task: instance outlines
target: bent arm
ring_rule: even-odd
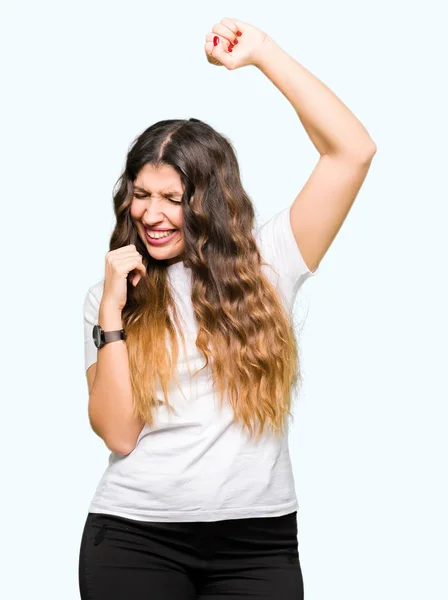
[[[135,447],[135,443],[144,425],[143,419],[133,417],[133,398],[129,367],[127,346],[124,339],[106,344],[99,351],[94,376],[88,374],[89,386],[89,401],[88,414],[91,427],[96,434],[103,439],[109,449],[120,454],[127,454]],[[98,321],[104,330],[108,331],[122,329],[121,313],[100,304]]]

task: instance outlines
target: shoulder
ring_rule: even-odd
[[[91,294],[95,300],[96,298],[99,302],[100,301],[102,297],[104,288],[104,278],[103,278],[88,288],[87,295]]]
[[[290,216],[290,206],[286,206],[273,214],[259,227],[254,230],[254,235],[264,264],[263,271],[284,296],[289,306],[293,306],[297,293],[305,281],[317,273],[309,270],[298,247],[292,230]]]
[[[101,301],[104,289],[104,277],[88,288],[85,296],[84,303],[84,310],[91,308],[97,309]]]

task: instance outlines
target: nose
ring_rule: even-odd
[[[149,202],[146,206],[142,220],[144,224],[150,227],[155,226],[164,221],[164,213],[160,210],[160,206],[155,202]]]

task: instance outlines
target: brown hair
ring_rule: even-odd
[[[235,417],[252,437],[258,428],[258,438],[267,426],[277,433],[283,433],[287,415],[291,416],[291,388],[301,382],[298,350],[290,314],[284,307],[276,290],[260,268],[263,263],[253,232],[255,213],[252,203],[242,186],[236,155],[230,142],[206,123],[196,119],[159,121],[148,128],[136,138],[129,150],[124,171],[115,185],[113,196],[116,224],[110,239],[110,251],[132,243],[142,256],[147,273],[134,289],[128,278],[126,303],[122,315],[126,335],[134,403],[134,413],[151,426],[154,422],[153,410],[159,406],[156,391],[156,378],[159,377],[167,410],[171,409],[168,399],[171,378],[177,379],[178,345],[175,326],[185,343],[169,284],[166,261],[152,258],[139,236],[130,214],[135,179],[144,164],[169,165],[179,173],[184,190],[182,199],[184,250],[183,259],[185,267],[191,269],[191,298],[198,331],[196,345],[207,361],[193,376],[209,365],[222,404],[225,391]],[[171,355],[168,348],[167,334],[171,343]]]

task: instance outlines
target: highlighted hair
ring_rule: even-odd
[[[143,258],[147,273],[135,289],[128,279],[127,302],[122,314],[126,335],[135,413],[150,425],[154,425],[154,412],[159,406],[156,390],[157,376],[160,381],[166,407],[170,412],[169,393],[171,382],[178,381],[177,364],[179,352],[176,330],[186,345],[169,282],[166,262],[151,257],[137,231],[130,214],[135,179],[144,164],[169,165],[180,175],[184,191],[182,199],[184,249],[183,262],[191,271],[191,298],[198,331],[196,345],[207,361],[193,376],[210,366],[214,391],[218,394],[221,407],[225,397],[236,418],[251,436],[259,438],[267,428],[277,434],[284,432],[287,418],[291,416],[291,390],[301,382],[298,349],[291,319],[275,288],[262,271],[262,260],[253,232],[255,214],[252,203],[242,186],[236,155],[229,141],[203,121],[191,120],[165,120],[155,123],[136,138],[128,152],[125,168],[114,189],[114,206],[116,224],[110,240],[110,251],[133,243]]]

